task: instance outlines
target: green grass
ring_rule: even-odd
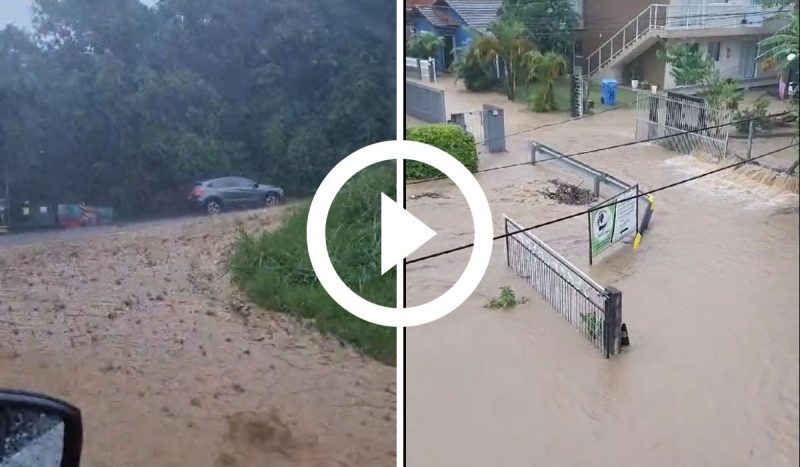
[[[595,109],[613,108],[632,103],[636,101],[636,92],[626,89],[617,87],[617,99],[614,106],[606,106],[601,103],[600,83],[590,82],[589,89],[589,99],[595,102]],[[559,79],[554,85],[553,89],[555,104],[558,111],[565,112],[570,109],[570,84],[568,80],[564,79]],[[537,82],[519,86],[517,90],[517,101],[529,103],[532,95],[537,92],[541,91],[543,87],[541,83]]]
[[[254,302],[267,309],[292,314],[311,321],[321,332],[333,335],[357,348],[369,356],[388,365],[395,365],[396,353],[395,328],[379,326],[362,320],[347,312],[332,300],[319,283],[311,265],[306,246],[306,224],[308,209],[307,203],[289,217],[279,229],[256,236],[243,233],[236,245],[230,263],[234,280]],[[327,244],[332,263],[342,279],[350,288],[364,298],[380,305],[393,307],[396,303],[396,273],[394,269],[381,276],[380,271],[380,192],[395,198],[395,169],[392,163],[367,168],[348,182],[335,199],[327,221]]]

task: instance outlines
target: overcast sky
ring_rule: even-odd
[[[26,27],[30,25],[31,17],[31,8],[32,0],[0,0],[0,29],[4,28],[6,24],[13,24],[19,27]]]
[[[31,22],[31,15],[32,17],[31,6],[34,0],[0,0],[0,29],[2,29],[8,24],[13,24],[19,27],[29,27]],[[146,4],[153,4],[158,0],[141,0]]]

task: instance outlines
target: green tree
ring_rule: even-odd
[[[537,51],[533,51],[528,53],[527,57],[529,73],[528,79],[537,81],[542,84],[542,89],[531,97],[534,110],[541,112],[547,112],[556,109],[553,92],[553,86],[555,82],[566,71],[567,63],[563,56],[554,52],[548,52],[543,54]]]
[[[470,39],[467,45],[458,48],[454,50],[454,60],[450,70],[456,75],[456,81],[463,80],[467,89],[471,91],[484,91],[492,88],[496,82],[491,65],[487,61],[478,45],[481,40],[481,35],[476,29],[469,29]]]
[[[442,49],[445,45],[443,37],[437,35],[427,31],[423,31],[410,37],[406,45],[407,56],[419,58],[426,58],[433,57],[437,50]]]
[[[12,201],[81,202],[111,205],[124,216],[137,217],[174,212],[184,207],[183,197],[195,180],[226,175],[242,175],[282,185],[293,195],[310,194],[333,165],[355,149],[394,136],[395,65],[394,13],[381,2],[333,0],[319,4],[241,0],[160,0],[155,7],[147,7],[138,0],[117,0],[100,4],[93,0],[34,0],[34,29],[30,34],[11,28],[0,32],[0,168],[5,167],[10,175]],[[349,13],[356,7],[362,19],[353,24]]]
[[[575,27],[577,26],[578,18],[570,0],[503,0],[504,17],[524,24],[526,36],[530,41],[534,42],[541,51],[546,52],[553,51],[563,55],[572,53],[575,37]]]
[[[520,80],[527,77],[527,64],[526,57],[527,53],[534,49],[534,44],[525,37],[525,28],[521,22],[502,17],[488,28],[488,32],[482,36],[476,45],[477,52],[484,58],[485,63],[490,64],[498,58],[503,71],[504,86],[507,97],[511,100],[515,99],[517,87]]]
[[[741,83],[735,79],[721,79],[719,72],[714,66],[712,61],[704,53],[700,51],[698,43],[684,43],[679,45],[668,45],[663,49],[658,49],[657,56],[671,65],[670,72],[678,85],[698,85],[702,88],[698,93],[710,106],[718,108],[725,108],[729,110],[737,110],[742,98]]]

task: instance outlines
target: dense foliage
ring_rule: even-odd
[[[470,39],[468,44],[455,50],[455,60],[451,66],[451,70],[456,76],[457,81],[462,79],[467,90],[475,92],[490,90],[495,87],[498,83],[492,64],[487,62],[487,60],[482,56],[480,48],[476,46],[482,40],[482,36],[477,30],[469,29]]]
[[[231,262],[234,279],[254,301],[271,310],[286,312],[311,321],[320,330],[338,337],[385,364],[394,365],[396,357],[395,329],[363,321],[343,309],[331,299],[319,283],[311,265],[306,246],[306,222],[309,205],[305,205],[292,215],[278,230],[257,236],[244,234],[235,247]],[[350,180],[335,199],[327,221],[327,243],[332,263],[343,281],[354,291],[366,299],[380,305],[394,307],[396,303],[396,270],[392,269],[384,275],[380,275],[380,192],[392,198],[396,196],[396,171],[394,163],[368,168]]]
[[[488,27],[488,33],[481,36],[474,46],[478,55],[484,59],[485,63],[499,62],[503,72],[504,87],[507,97],[511,100],[515,99],[518,85],[527,78],[527,54],[536,47],[525,35],[525,26],[520,22],[506,17],[502,17]]]
[[[427,31],[423,31],[418,34],[412,35],[406,43],[406,54],[408,57],[421,58],[426,59],[434,56],[437,51],[445,46],[444,38]]]
[[[0,31],[0,178],[7,173],[12,201],[65,202],[85,201],[114,207],[125,216],[142,216],[172,212],[182,207],[189,185],[195,180],[225,175],[241,175],[284,186],[289,194],[311,193],[333,164],[359,147],[394,136],[395,4],[387,0],[269,2],[245,0],[159,0],[153,8],[134,0],[34,0],[35,18],[32,34],[10,27]]]
[[[564,55],[571,55],[575,41],[575,29],[578,23],[578,18],[570,0],[503,0],[504,17],[511,20],[524,24],[526,37],[537,45],[538,49],[543,52],[554,52]]]
[[[472,172],[476,171],[478,166],[478,158],[475,139],[471,133],[464,131],[460,126],[449,124],[435,124],[406,129],[406,140],[421,142],[438,148],[448,153],[462,163],[466,168]],[[440,171],[428,165],[414,161],[406,161],[406,179],[422,179],[435,177],[443,175]]]

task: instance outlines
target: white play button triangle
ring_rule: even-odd
[[[381,274],[385,274],[390,269],[402,263],[404,259],[437,234],[425,224],[407,211],[392,199],[381,192]]]

